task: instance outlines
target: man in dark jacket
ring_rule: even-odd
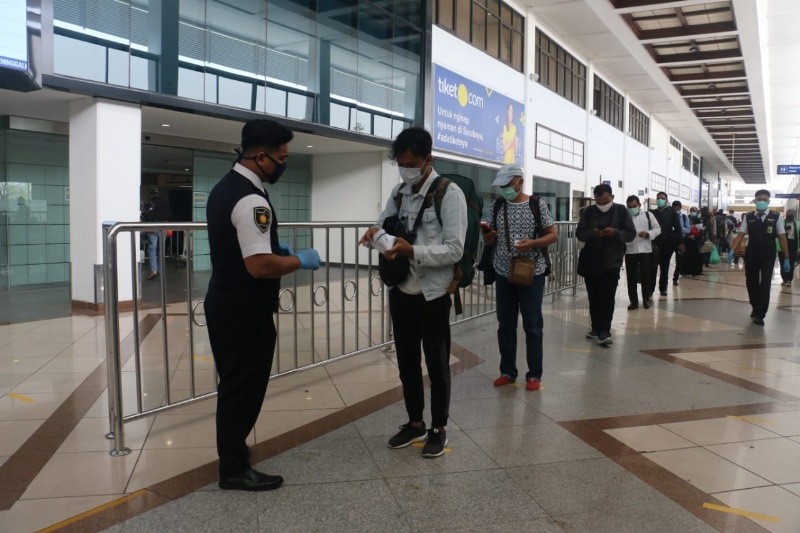
[[[677,249],[681,254],[685,249],[683,242],[683,232],[679,214],[669,205],[668,196],[665,192],[658,192],[657,197],[657,208],[653,213],[661,226],[661,233],[654,243],[658,249],[658,267],[660,271],[658,282],[659,291],[661,296],[666,296],[669,276],[669,268],[673,254]]]
[[[601,345],[608,345],[612,343],[610,331],[615,305],[615,297],[626,248],[625,244],[632,241],[637,233],[630,214],[625,206],[613,203],[612,188],[608,185],[602,184],[595,187],[593,192],[596,204],[588,207],[582,214],[577,227],[576,235],[579,240],[585,243],[588,250],[581,253],[591,255],[592,261],[599,266],[585,277],[590,309],[591,323],[591,331],[587,334],[587,338],[594,339]]]

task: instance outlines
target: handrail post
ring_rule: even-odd
[[[125,446],[122,404],[122,391],[120,365],[120,347],[118,289],[117,264],[117,247],[116,234],[113,230],[113,224],[106,222],[103,226],[104,284],[104,302],[106,345],[106,358],[108,377],[109,418],[110,432],[106,437],[114,440],[114,446],[109,454],[113,456],[121,456],[129,454],[131,450]]]

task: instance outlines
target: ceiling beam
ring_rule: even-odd
[[[746,79],[746,74],[743,69],[731,71],[717,71],[713,72],[709,71],[703,73],[685,74],[672,74],[669,69],[665,69],[668,76],[673,83],[689,82],[696,81],[737,81],[741,79]],[[702,64],[704,68],[708,67],[704,64]]]
[[[718,87],[714,89],[686,89],[679,85],[675,86],[684,98],[703,97],[737,96],[747,95],[749,98],[749,91],[747,87],[725,88],[720,88]]]
[[[658,9],[681,8],[707,4],[709,0],[612,0],[611,3],[619,14],[623,14],[641,11],[648,11]]]
[[[699,109],[724,108],[731,107],[753,106],[749,97],[747,98],[742,98],[726,100],[720,100],[712,102],[692,102],[691,99],[688,103],[689,107],[694,110]]]
[[[650,30],[638,30],[635,25],[635,21],[633,21],[636,35],[643,44],[674,40],[684,38],[710,38],[720,36],[726,36],[737,35],[738,30],[734,21],[730,21],[713,23],[692,25],[684,27],[662,28]]]
[[[731,49],[703,51],[689,52],[666,54],[659,54],[653,50],[652,53],[656,62],[660,66],[679,66],[696,64],[701,63],[714,63],[727,62],[733,59],[740,59],[744,56],[739,48]]]
[[[727,110],[723,108],[718,110],[699,110],[696,114],[701,119],[718,118],[716,119],[731,118],[745,118],[754,116],[752,109]]]

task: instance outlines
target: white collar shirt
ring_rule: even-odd
[[[652,241],[660,235],[661,229],[657,219],[652,213],[641,210],[637,216],[631,216],[636,230],[636,236],[633,241],[626,244],[626,254],[645,254],[652,253]],[[648,237],[643,238],[638,235],[642,232],[648,232]]]

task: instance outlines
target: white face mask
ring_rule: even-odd
[[[598,209],[603,213],[607,213],[611,208],[613,204],[613,202],[609,202],[609,203],[602,205],[597,205]]]
[[[416,184],[420,181],[422,177],[421,168],[406,168],[400,167],[399,170],[400,176],[403,182],[407,184],[412,186]]]

